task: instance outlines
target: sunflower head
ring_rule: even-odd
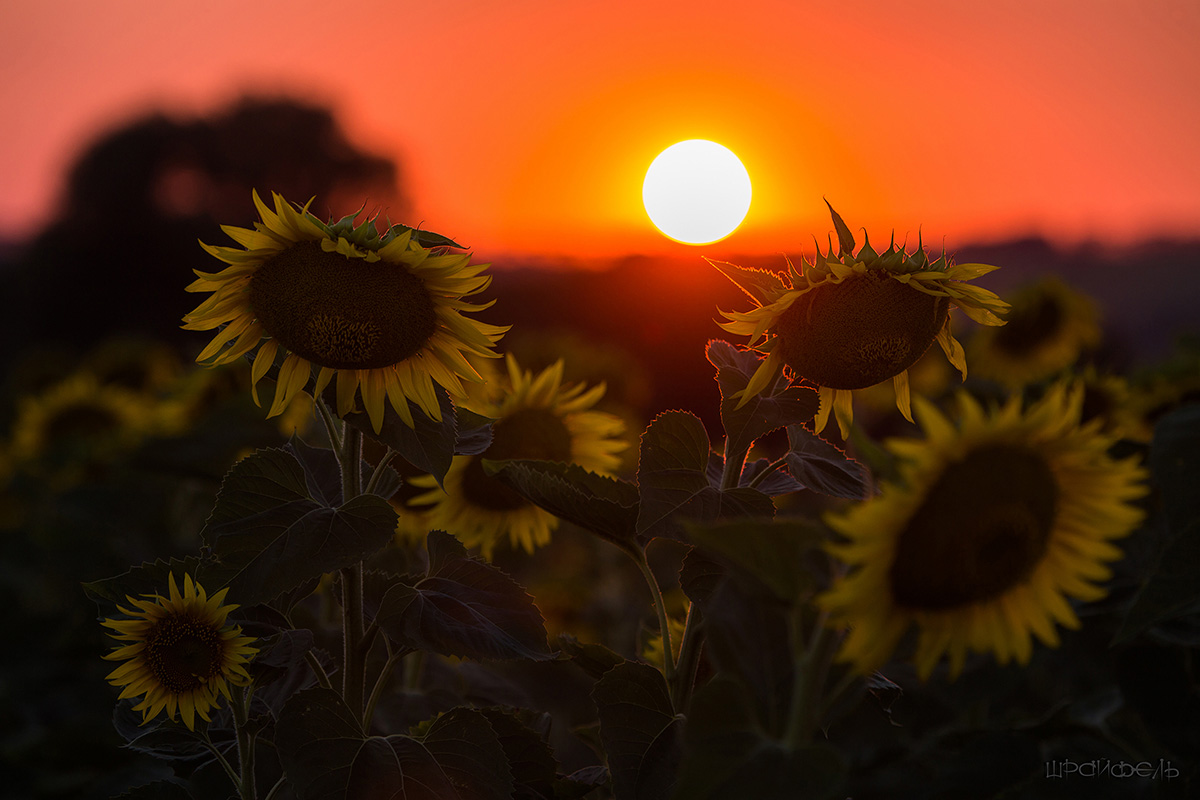
[[[1088,296],[1077,291],[1057,276],[1049,275],[1020,288],[1009,297],[1010,305],[1004,328],[979,328],[968,341],[968,348],[977,375],[1016,388],[1051,377],[1075,363],[1083,353],[1099,344],[1102,334],[1097,306]]]
[[[563,379],[564,364],[561,360],[537,374],[522,368],[510,353],[506,358],[507,373],[502,380],[503,391],[491,396],[496,399],[473,409],[493,419],[493,441],[481,455],[456,456],[445,478],[445,493],[429,475],[416,478],[411,483],[431,490],[409,500],[411,508],[419,510],[429,527],[449,531],[469,547],[478,545],[488,558],[497,544],[506,539],[529,552],[548,541],[558,519],[484,471],[482,460],[530,459],[574,463],[599,474],[610,474],[620,465],[619,453],[628,447],[621,418],[591,409],[604,395],[605,385],[564,384]]]
[[[122,688],[119,699],[142,697],[133,710],[143,712],[143,725],[162,712],[173,721],[178,710],[185,725],[194,731],[195,715],[211,722],[208,711],[219,704],[218,694],[230,699],[229,685],[240,686],[249,684],[250,678],[245,666],[257,653],[253,637],[242,636],[240,626],[226,624],[228,614],[239,606],[223,604],[226,588],[209,597],[204,589],[185,572],[181,593],[173,573],[169,577],[168,595],[143,595],[142,599],[126,598],[132,608],[117,607],[123,618],[103,620],[102,624],[114,632],[109,635],[123,643],[103,658],[124,663],[107,676],[109,683]]]
[[[463,300],[488,288],[490,276],[481,275],[488,265],[470,265],[470,255],[451,252],[459,246],[443,236],[395,224],[380,230],[373,217],[356,225],[357,213],[323,224],[304,207],[293,207],[276,193],[274,211],[253,194],[261,219],[252,230],[227,226],[222,229],[241,247],[201,246],[229,266],[217,274],[200,273],[187,291],[214,293],[184,319],[187,330],[221,330],[196,359],[207,366],[230,362],[257,348],[252,371],[252,392],[257,403],[257,383],[282,355],[274,400],[267,416],[279,415],[317,372],[311,393],[318,396],[336,375],[338,414],[354,411],[359,398],[377,432],[382,428],[385,398],[411,427],[410,399],[430,418],[441,420],[434,382],[461,399],[464,395],[463,381],[481,380],[465,356],[496,357],[493,346],[507,329],[466,319],[462,314],[487,308]]]
[[[926,441],[891,440],[887,447],[903,460],[900,483],[884,485],[881,495],[842,513],[827,515],[827,523],[844,538],[829,549],[850,571],[819,599],[834,624],[850,628],[840,656],[864,673],[882,666],[910,626],[920,629],[914,657],[920,674],[926,678],[943,655],[949,654],[952,675],[960,671],[968,650],[993,653],[1000,662],[1028,663],[1033,635],[1050,647],[1059,644],[1056,624],[1076,629],[1080,623],[1067,598],[1091,602],[1107,593],[1099,584],[1111,576],[1106,564],[1123,555],[1112,542],[1132,532],[1144,515],[1132,502],[1146,493],[1146,472],[1132,459],[1118,461],[1107,453],[1115,439],[1100,432],[1100,421],[1079,425],[1084,396],[1082,384],[1059,384],[1026,410],[1017,398],[989,412],[966,394],[959,394],[963,420],[957,428],[929,403],[919,400],[916,412],[927,435]]]
[[[836,252],[831,239],[826,253],[818,246],[813,262],[803,261],[799,270],[789,261],[786,277],[710,261],[754,299],[758,307],[748,312],[720,312],[728,321],[720,325],[731,333],[750,336],[750,345],[767,356],[742,395],[743,403],[770,384],[781,368],[820,387],[822,403],[817,419],[817,432],[825,427],[833,409],[845,437],[852,415],[850,392],[893,380],[898,408],[911,421],[908,370],[936,340],[965,378],[966,364],[961,345],[951,335],[949,312],[954,305],[984,325],[1003,325],[998,314],[1008,306],[992,293],[967,282],[996,268],[980,264],[955,264],[944,254],[932,260],[919,241],[917,250],[909,254],[892,239],[888,249],[878,253],[867,240],[855,253],[856,241],[841,217],[829,206],[839,239]]]

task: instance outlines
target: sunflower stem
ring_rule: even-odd
[[[322,397],[314,397],[314,405],[318,410],[334,453],[338,458],[340,464],[343,445],[341,434],[339,432],[339,426]]]
[[[664,675],[669,685],[675,681],[676,672],[670,638],[668,616],[664,599],[657,580],[649,565],[644,551],[639,551],[635,559],[646,580],[651,592],[658,618],[663,646],[663,655]]]
[[[730,453],[729,440],[727,436],[725,446],[725,460],[720,489],[725,490],[738,488],[743,468],[748,452],[748,448]]]
[[[839,635],[827,626],[828,612],[820,611],[810,640],[806,642],[803,636],[803,605],[792,610],[794,666],[794,680],[785,743],[790,749],[795,750],[810,743],[819,724],[822,709],[821,694]]]
[[[385,638],[388,655],[385,665],[377,677],[367,702],[362,723],[364,732],[370,733],[370,725],[375,709],[392,674],[393,667],[410,652],[406,649],[398,652],[392,650],[391,643]]]
[[[237,746],[240,771],[240,777],[237,781],[241,800],[257,800],[257,791],[255,779],[255,744],[256,734],[249,729],[248,722],[249,690],[235,691],[231,706],[237,734]]]
[[[263,800],[275,800],[286,783],[286,777],[280,777],[276,783],[272,787]]]
[[[674,679],[669,685],[673,707],[682,713],[689,703],[704,642],[704,634],[702,614],[697,604],[691,603],[688,609]]]
[[[398,452],[389,447],[386,452],[374,469],[364,489],[364,493],[373,493],[386,471],[390,462]]]
[[[207,749],[211,752],[218,763],[220,764],[235,787],[239,787],[241,779],[239,774],[220,751],[213,743],[206,730],[203,736],[203,741]]]
[[[364,638],[363,589],[363,565],[361,561],[341,570],[343,601],[343,697],[355,714],[362,714],[364,707],[365,658],[360,645]],[[342,456],[341,460],[344,503],[361,494],[362,486],[361,462],[362,446],[362,432],[345,424],[342,439]]]
[[[769,464],[761,473],[760,473],[753,478],[748,484],[749,488],[755,488],[778,469],[786,464],[787,458],[786,455]]]
[[[313,672],[319,685],[324,688],[333,688],[328,675],[315,655],[314,655],[311,650],[305,653],[305,658]]]

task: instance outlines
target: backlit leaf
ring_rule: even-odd
[[[706,353],[709,361],[718,369],[717,378],[721,393],[721,419],[728,440],[727,452],[746,452],[756,439],[774,430],[792,425],[800,425],[814,419],[819,407],[819,394],[809,387],[791,385],[781,374],[772,385],[739,407],[742,399],[739,393],[745,389],[763,358],[752,351],[739,350],[727,342],[714,339],[709,342]]]
[[[664,678],[658,670],[646,664],[626,662],[605,673],[597,683],[593,692],[600,719],[600,737],[606,752],[616,800],[649,800],[668,797],[675,780],[681,754],[683,721],[674,712]]]

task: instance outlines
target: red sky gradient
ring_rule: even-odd
[[[286,93],[331,105],[357,144],[403,161],[418,220],[481,251],[604,257],[628,253],[794,253],[831,229],[821,197],[828,198],[854,228],[865,226],[884,244],[890,231],[949,245],[1037,232],[1069,244],[1088,237],[1121,244],[1146,235],[1200,235],[1200,4],[1193,0],[1081,0],[971,3],[954,0],[844,0],[840,2],[592,0],[475,0],[245,3],[221,0],[182,4],[145,0],[6,3],[0,14],[0,108],[0,236],[23,239],[52,214],[65,167],[92,136],[154,106],[185,114],[213,111],[245,91]],[[661,149],[687,137],[719,140],[743,158],[754,184],[754,203],[743,227],[718,245],[690,248],[658,235],[641,209],[640,188],[645,168]]]

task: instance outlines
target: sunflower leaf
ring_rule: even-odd
[[[512,796],[513,781],[504,748],[485,715],[470,708],[455,708],[434,719],[421,737],[399,735],[366,737],[355,714],[332,689],[314,688],[297,693],[280,712],[274,740],[288,781],[299,800],[332,800],[336,798],[377,796],[380,787],[392,787],[387,797],[397,800],[503,800]]]
[[[779,428],[806,423],[814,418],[819,408],[819,394],[811,388],[791,385],[781,375],[772,385],[739,407],[740,393],[744,392],[763,359],[752,351],[740,350],[721,339],[709,340],[706,352],[707,359],[717,368],[717,379],[721,394],[721,420],[729,442],[727,452],[745,452],[761,436]]]
[[[363,495],[333,506],[341,496],[326,497],[332,490],[307,474],[302,463],[287,449],[265,449],[238,462],[225,477],[214,508],[201,534],[206,544],[211,549],[226,577],[232,600],[244,605],[268,601],[317,576],[358,562],[383,548],[393,537],[397,514],[385,500],[373,495]],[[306,455],[321,458],[312,448]]]
[[[1125,642],[1154,625],[1171,619],[1200,606],[1200,504],[1195,489],[1200,482],[1200,405],[1186,405],[1162,418],[1156,426],[1148,458],[1152,479],[1161,498],[1162,518],[1166,528],[1166,542],[1159,556],[1157,567],[1147,578],[1135,597],[1114,643]]]
[[[729,279],[760,306],[767,305],[778,299],[788,288],[777,273],[755,268],[746,268],[726,262],[715,261],[707,258],[705,260]]]
[[[676,800],[704,800],[728,797],[752,797],[761,800],[790,800],[801,797],[817,800],[837,796],[846,771],[845,759],[831,746],[821,743],[789,749],[782,743],[766,737],[753,718],[743,689],[729,677],[718,676],[699,690],[694,697],[684,738],[685,748],[681,771],[672,797]]]
[[[639,540],[636,531],[639,499],[638,490],[634,484],[590,472],[577,465],[558,462],[514,459],[499,461],[485,459],[482,463],[485,473],[498,479],[538,506],[626,550],[646,544]]]
[[[600,734],[612,776],[614,798],[618,800],[667,797],[674,783],[682,754],[683,718],[675,714],[666,682],[659,670],[646,664],[624,662],[605,673],[596,684],[592,695],[599,713]]]
[[[127,790],[119,795],[113,796],[112,800],[193,800],[194,796],[185,786],[172,780],[160,780]]]
[[[871,493],[871,477],[862,464],[846,455],[844,451],[821,438],[802,426],[794,425],[787,428],[790,448],[786,456],[787,470],[803,487],[831,496],[859,500],[865,499]]]
[[[550,722],[550,714],[543,714],[536,718],[531,711],[515,711],[493,707],[480,709],[478,713],[482,714],[490,725],[503,749],[514,785],[513,797],[534,798],[555,798],[554,784],[558,779],[558,764],[546,739]],[[542,729],[541,734],[526,722],[530,721]]]
[[[411,428],[396,412],[389,402],[384,404],[384,416],[380,432],[376,433],[368,414],[363,411],[350,412],[342,418],[365,435],[395,450],[401,457],[420,470],[433,475],[440,486],[450,466],[458,445],[458,431],[456,410],[448,394],[441,386],[434,385],[442,421],[433,420],[412,401],[408,401],[409,409],[414,424]],[[336,389],[332,385],[323,392],[326,402],[332,407],[336,406]],[[478,437],[478,431],[474,431],[471,437],[473,443]]]
[[[405,646],[450,656],[494,660],[551,660],[542,616],[525,590],[497,567],[468,555],[463,545],[450,535],[438,530],[428,534],[429,573],[414,585],[395,583],[384,596],[375,621],[394,640]]]
[[[642,436],[637,479],[641,496],[637,524],[637,534],[652,538],[659,536],[678,537],[680,532],[677,517],[708,520],[731,516],[772,516],[775,508],[769,497],[754,489],[738,488],[723,491],[711,485],[707,475],[710,458],[709,441],[702,422],[692,413],[680,411],[669,411],[661,414],[653,421]]]
[[[776,520],[748,520],[740,519],[704,523],[684,522],[688,539],[703,552],[712,556],[719,562],[751,577],[769,590],[777,600],[791,605],[815,585],[810,565],[806,563],[807,556],[825,541],[824,531],[814,522],[800,519]]]
[[[120,575],[82,584],[85,594],[100,606],[102,614],[112,614],[116,604],[127,605],[126,596],[167,595],[169,577],[172,573],[179,582],[184,574],[189,574],[202,585],[210,595],[227,581],[228,571],[212,560],[190,555],[184,559],[157,560],[133,567]]]

